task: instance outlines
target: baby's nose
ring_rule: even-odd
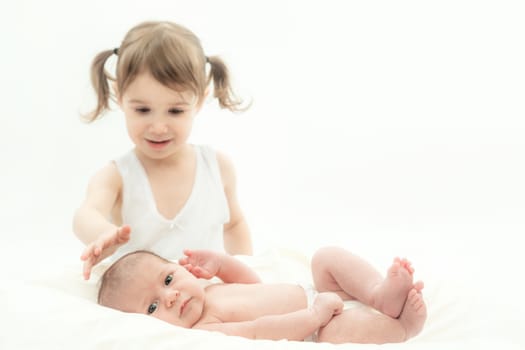
[[[177,299],[180,295],[180,292],[177,290],[170,290],[166,292],[165,298],[166,306],[169,307],[173,306]]]

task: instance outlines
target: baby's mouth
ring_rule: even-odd
[[[191,297],[182,302],[181,306],[180,307],[179,316],[181,316],[185,310],[185,309],[187,305],[192,299]]]

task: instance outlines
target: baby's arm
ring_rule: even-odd
[[[192,250],[186,249],[183,253],[187,256],[180,259],[179,264],[183,266],[194,275],[199,278],[209,279],[215,277],[219,278],[226,283],[261,283],[260,279],[252,269],[237,259],[229,255],[211,250]]]
[[[317,297],[312,307],[285,314],[263,316],[252,321],[238,322],[212,323],[194,326],[194,328],[221,332],[228,335],[233,335],[253,339],[261,339],[278,340],[282,339],[293,340],[303,340],[328,323],[334,315],[341,313],[343,305],[341,298],[333,293],[320,293]]]

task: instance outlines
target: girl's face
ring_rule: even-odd
[[[163,261],[157,257],[148,255],[143,257],[140,263],[133,272],[131,280],[118,291],[119,297],[114,300],[114,304],[109,306],[127,312],[146,314],[181,327],[190,328],[202,317],[204,307],[205,295],[204,288],[197,278],[180,265]]]
[[[148,72],[143,72],[135,78],[119,98],[119,103],[125,114],[128,133],[136,148],[138,155],[155,160],[162,160],[174,155],[185,146],[192,129],[194,118],[201,106],[198,102],[195,95],[187,91],[176,91],[161,84]]]

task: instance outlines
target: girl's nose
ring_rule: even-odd
[[[165,134],[168,130],[166,125],[159,117],[159,120],[154,120],[150,126],[150,132],[154,134],[159,134],[157,135]]]
[[[167,292],[166,290],[165,299],[166,307],[171,307],[175,303],[177,299],[180,295],[180,292],[177,290],[168,290]]]

